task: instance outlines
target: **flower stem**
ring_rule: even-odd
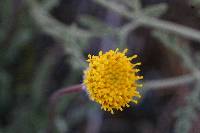
[[[50,96],[49,100],[48,115],[48,123],[46,133],[52,133],[54,132],[55,124],[56,108],[57,103],[58,103],[60,98],[65,95],[67,94],[74,93],[82,91],[82,85],[80,84],[76,85],[74,85],[69,87],[63,88],[56,91]]]

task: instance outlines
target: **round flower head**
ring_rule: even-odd
[[[88,92],[90,99],[100,104],[105,111],[110,111],[113,115],[113,109],[120,110],[124,110],[121,108],[125,107],[129,107],[129,102],[133,102],[137,104],[137,99],[135,98],[139,98],[141,97],[138,91],[137,92],[137,87],[141,87],[142,85],[141,84],[137,84],[137,80],[144,78],[142,76],[138,76],[136,75],[139,70],[139,69],[134,68],[137,66],[142,64],[140,63],[132,63],[132,60],[136,58],[137,56],[138,55],[134,55],[128,58],[125,54],[127,53],[128,49],[126,49],[122,52],[119,52],[117,48],[115,51],[111,50],[103,54],[101,50],[98,56],[94,56],[88,55],[88,58],[89,66],[84,72],[84,84],[86,87],[86,91]]]

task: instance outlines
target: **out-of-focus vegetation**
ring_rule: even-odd
[[[82,82],[83,75],[83,71],[87,66],[86,62],[87,54],[96,54],[100,49],[104,51],[117,48],[123,49],[127,47],[130,49],[129,53],[137,53],[140,57],[143,63],[142,74],[145,78],[144,82],[143,97],[140,104],[124,111],[112,115],[102,112],[96,104],[88,100],[86,93],[75,94],[64,97],[58,107],[58,115],[56,119],[56,132],[63,133],[69,132],[70,133],[80,132],[93,133],[127,133],[131,132],[146,133],[169,133],[173,132],[180,133],[200,133],[199,117],[200,85],[199,86],[200,74],[199,70],[200,64],[200,56],[199,52],[200,36],[199,26],[200,20],[200,0],[194,0],[189,1],[185,0],[108,0],[42,0],[38,1],[30,0],[1,0],[0,3],[0,133],[44,133],[47,126],[47,105],[49,96],[56,90],[60,88]]]

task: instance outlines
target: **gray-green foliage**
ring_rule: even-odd
[[[110,9],[131,20],[129,23],[121,27],[120,31],[118,35],[119,41],[121,44],[125,44],[126,38],[128,34],[131,30],[133,30],[139,26],[145,25],[146,26],[152,27],[156,29],[166,30],[169,31],[166,33],[158,32],[154,32],[155,37],[156,37],[168,48],[175,52],[183,61],[183,65],[191,71],[197,79],[198,81],[199,79],[199,71],[196,66],[199,65],[194,63],[190,56],[190,52],[187,46],[188,45],[181,46],[184,48],[180,48],[179,44],[177,42],[177,37],[173,34],[178,34],[187,37],[200,41],[200,32],[186,27],[181,26],[171,23],[163,21],[158,20],[160,19],[152,18],[153,17],[158,17],[163,14],[166,10],[168,5],[164,4],[159,4],[144,8],[145,9],[141,8],[140,1],[138,0],[124,0],[123,2],[118,0],[94,0],[98,3]],[[188,104],[184,107],[180,108],[177,112],[177,123],[175,127],[175,132],[178,133],[188,133],[194,120],[197,113],[197,109],[199,109],[200,105],[198,104],[199,102],[200,87],[198,83],[197,83],[194,88],[191,92],[186,99],[187,103]],[[197,3],[198,1],[199,0],[195,0],[192,2]],[[171,36],[168,32],[169,32],[172,33]]]
[[[191,0],[191,3],[195,5],[198,4],[200,4],[200,0]]]
[[[31,43],[33,46],[32,38],[36,32],[35,27],[45,33],[49,35],[55,39],[57,43],[62,44],[66,54],[70,56],[70,62],[72,69],[68,79],[66,79],[66,84],[70,84],[76,81],[77,77],[86,66],[82,52],[85,47],[87,47],[89,39],[95,37],[115,36],[119,43],[115,45],[121,48],[126,47],[126,43],[128,34],[139,26],[146,26],[155,29],[160,29],[170,31],[167,34],[158,32],[153,34],[168,48],[172,50],[183,59],[183,64],[193,72],[197,69],[192,65],[189,57],[190,53],[186,48],[180,49],[180,48],[176,41],[177,37],[174,34],[200,41],[200,34],[196,30],[160,20],[159,18],[167,9],[167,4],[163,3],[142,8],[140,0],[94,0],[95,2],[112,10],[128,19],[128,22],[120,27],[112,27],[94,17],[85,15],[83,16],[79,16],[79,23],[87,29],[81,29],[77,24],[67,25],[57,20],[50,14],[50,10],[59,4],[59,0],[43,0],[40,2],[29,0],[25,2],[25,8],[19,17],[19,21],[24,23],[17,24],[18,27],[13,37],[9,42],[10,44],[8,49],[0,49],[0,110],[1,112],[6,111],[13,96],[10,92],[14,92],[16,96],[16,106],[13,107],[13,111],[10,112],[13,119],[11,124],[6,128],[0,128],[0,132],[6,133],[21,132],[27,133],[44,132],[46,120],[46,112],[40,108],[41,104],[44,103],[47,98],[44,94],[45,92],[44,87],[47,83],[47,81],[56,60],[57,59],[50,54],[45,56],[39,65],[35,66],[35,57]],[[199,84],[196,84],[193,90],[186,99],[187,105],[179,110],[177,114],[177,123],[175,131],[181,133],[189,131],[191,124],[195,117],[196,111],[199,107],[198,101],[199,97]],[[5,1],[0,1],[0,21],[0,34],[0,43],[2,43],[7,35],[10,29],[9,25],[11,24],[12,14],[11,10],[12,0],[7,0]],[[14,88],[13,88],[13,82],[16,82],[16,78],[7,68],[10,64],[14,64],[16,60],[24,49],[29,55],[23,60],[24,66],[20,66],[17,76],[30,74],[33,80],[30,84],[22,81],[26,78],[21,79],[20,83],[15,83]],[[58,117],[57,121],[58,129],[61,131],[67,131],[66,121]],[[65,99],[59,108],[60,111],[65,110],[61,107],[67,106],[71,97]],[[82,117],[86,108],[82,108],[81,113],[75,114],[75,117]],[[28,96],[30,96],[31,101],[24,101],[23,97]],[[193,0],[194,4],[200,0]],[[31,73],[35,70],[35,74]]]
[[[67,63],[71,64],[72,69],[69,74],[69,79],[66,79],[66,84],[71,84],[77,81],[77,77],[79,78],[82,71],[86,66],[82,52],[88,42],[89,37],[93,35],[92,33],[78,28],[75,24],[68,26],[58,21],[49,14],[50,10],[60,2],[56,0],[44,0],[40,2],[32,1],[23,1],[23,5],[19,5],[19,14],[13,14],[13,0],[7,0],[5,1],[0,1],[0,45],[1,43],[0,56],[0,114],[5,116],[5,119],[11,118],[6,126],[0,126],[0,132],[7,133],[21,132],[22,133],[36,133],[34,132],[41,133],[45,131],[47,120],[47,111],[45,110],[47,106],[47,90],[45,89],[48,85],[50,76],[57,60],[57,56],[53,53],[49,52],[39,63],[36,60],[37,53],[34,50],[35,43],[33,37],[39,32],[43,32],[54,38],[58,44],[62,44],[65,52],[70,57],[70,61],[66,60]],[[70,98],[66,98],[64,107],[66,107]],[[12,35],[9,32],[15,28]],[[7,121],[2,118],[1,121]]]
[[[175,132],[178,133],[189,133],[189,132],[191,128],[193,123],[198,119],[195,118],[198,118],[198,114],[200,107],[199,101],[200,97],[200,85],[198,80],[198,83],[195,84],[193,91],[191,91],[191,92],[186,98],[186,104],[187,102],[186,106],[182,107],[177,110],[176,115],[178,118],[177,123],[175,128]]]
[[[40,27],[42,31],[50,35],[58,41],[58,43],[59,43],[63,44],[66,52],[67,53],[70,55],[71,55],[71,63],[73,66],[73,68],[77,68],[77,69],[81,68],[85,68],[86,64],[84,62],[83,58],[81,51],[86,47],[86,43],[91,35],[91,33],[84,30],[78,28],[75,24],[70,26],[68,26],[58,21],[49,14],[48,10],[40,4],[32,1],[27,3],[29,5],[30,9],[30,13],[36,23],[36,25]]]
[[[35,61],[36,55],[34,52],[33,44],[33,39],[35,32],[34,26],[30,17],[27,11],[28,9],[25,5],[21,6],[21,4],[18,9],[20,11],[13,11],[13,0],[7,0],[5,1],[0,1],[0,48],[0,98],[0,113],[1,117],[5,115],[5,119],[10,119],[5,121],[2,117],[1,122],[7,121],[9,122],[6,126],[0,127],[0,132],[7,133],[11,133],[18,132],[27,133],[44,132],[41,130],[44,130],[46,121],[46,112],[39,107],[41,103],[45,100],[42,92],[45,92],[41,88],[41,82],[44,82],[43,78],[48,75],[47,69],[43,70],[41,69],[38,75],[36,75],[36,79],[40,79],[40,84],[36,87],[30,83],[34,71],[36,66]],[[51,62],[46,63],[45,60],[40,68],[49,68]],[[27,99],[28,96],[31,99]],[[43,99],[41,98],[43,95]]]
[[[176,121],[175,132],[178,133],[189,133],[190,130],[192,126],[192,124],[196,119],[197,113],[198,115],[198,110],[200,107],[199,101],[200,95],[200,90],[199,77],[197,77],[197,82],[194,87],[193,89],[190,93],[186,98],[186,105],[182,107],[178,108],[177,112],[176,110],[177,123]],[[182,59],[183,65],[187,68],[193,73],[194,73],[194,76],[199,76],[199,72],[197,68],[196,67],[197,65],[190,56],[189,46],[188,48],[187,45],[181,47],[177,40],[179,39],[176,36],[161,32],[156,31],[152,34],[161,41],[166,47],[170,49]]]
[[[96,0],[94,1],[113,10],[122,15],[123,15],[128,18],[139,18],[138,16],[143,16],[158,17],[163,14],[166,10],[167,9],[167,5],[163,3],[162,4],[154,5],[147,7],[143,9],[141,6],[140,2],[137,0],[132,0],[118,1],[114,1]],[[136,28],[142,25],[136,20],[137,21],[131,21],[121,27],[116,28],[110,27],[102,22],[98,21],[99,20],[95,18],[90,16],[81,16],[80,19],[80,23],[87,26],[94,34],[96,36],[107,36],[112,35],[116,36],[119,43],[115,45],[117,46],[115,47],[124,48],[126,47],[126,41],[128,34]],[[127,7],[131,7],[129,11]]]

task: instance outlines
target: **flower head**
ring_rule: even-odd
[[[105,111],[110,111],[113,115],[113,109],[120,110],[124,110],[121,108],[126,107],[130,107],[129,103],[132,102],[137,104],[137,99],[135,98],[139,98],[141,97],[138,91],[137,92],[137,87],[141,87],[142,85],[141,84],[137,84],[137,80],[144,78],[142,76],[138,76],[136,75],[139,70],[139,69],[134,68],[142,63],[132,63],[132,60],[136,58],[138,56],[136,55],[129,57],[126,56],[128,49],[126,49],[122,52],[121,53],[117,48],[115,51],[111,50],[105,53],[101,51],[100,51],[98,56],[94,56],[88,55],[88,58],[89,66],[84,72],[84,84],[89,95],[90,99],[100,104]]]

